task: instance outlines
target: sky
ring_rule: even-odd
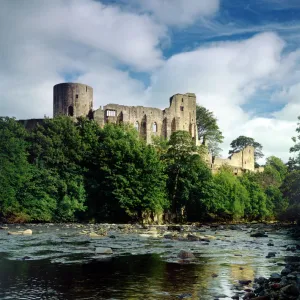
[[[79,82],[92,86],[94,90],[94,109],[109,103],[128,105],[139,105],[162,108],[168,107],[170,96],[177,93],[195,93],[199,104],[214,112],[224,137],[222,156],[226,157],[232,140],[241,135],[252,137],[263,146],[265,157],[275,155],[287,162],[290,155],[289,150],[293,143],[291,137],[296,135],[297,119],[300,113],[300,0],[53,0],[49,1],[33,0],[24,1],[12,0],[1,0],[0,7],[0,115],[14,117],[18,119],[52,117],[53,85],[63,82]]]

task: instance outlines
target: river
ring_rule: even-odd
[[[8,225],[8,229],[0,230],[0,299],[86,299],[201,299],[205,300],[216,299],[231,299],[232,295],[241,294],[245,287],[239,284],[239,280],[251,280],[260,276],[267,277],[273,272],[280,272],[287,256],[299,255],[297,252],[286,251],[288,245],[292,245],[296,243],[288,234],[288,229],[256,224],[233,226],[203,227],[185,226],[181,232],[168,232],[166,227],[160,226],[155,230],[144,229],[137,225],[130,226],[104,224],[100,225],[64,224],[29,224],[25,225]],[[181,249],[194,253],[196,260],[189,262],[181,261],[177,256]],[[7,231],[20,231],[31,228],[33,232],[31,236],[20,235],[8,235]],[[107,255],[96,254],[96,247],[108,247],[112,249],[113,254]],[[250,233],[257,230],[266,231],[268,237],[262,238],[250,237]],[[100,231],[107,231],[106,237],[90,237],[88,233]],[[202,237],[202,241],[190,241],[185,238],[188,233]],[[164,238],[167,233],[177,235],[174,239]],[[275,257],[267,258],[268,252],[276,252]]]

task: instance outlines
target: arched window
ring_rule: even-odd
[[[73,116],[74,115],[74,111],[73,106],[69,106],[68,109],[68,114],[69,116]]]
[[[152,126],[152,130],[153,132],[157,132],[157,124],[155,121]]]
[[[134,126],[137,131],[139,131],[139,125],[138,121],[136,121]]]
[[[171,131],[172,133],[176,131],[177,127],[176,129],[176,122],[175,118],[174,118],[171,123]]]

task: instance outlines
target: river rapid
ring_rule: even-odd
[[[251,289],[251,285],[244,286],[238,281],[251,280],[259,276],[267,277],[274,272],[281,272],[286,258],[298,255],[298,250],[292,248],[296,243],[288,233],[290,228],[277,225],[249,224],[245,225],[193,226],[151,226],[143,228],[141,225],[91,224],[27,224],[25,225],[3,225],[0,231],[0,299],[86,299],[201,299],[205,300],[216,299],[229,299],[236,294],[242,298],[245,289]],[[192,260],[182,260],[177,256],[181,250],[189,251],[196,257]],[[26,230],[31,229],[33,235],[9,235],[7,231],[14,232]],[[251,237],[250,235],[258,231],[266,232],[267,237]],[[112,254],[100,254],[102,248],[111,248]],[[269,252],[274,252],[270,258]]]

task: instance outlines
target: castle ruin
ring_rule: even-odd
[[[107,123],[130,123],[137,129],[140,135],[147,143],[151,143],[152,136],[157,136],[169,139],[173,131],[185,130],[190,133],[196,144],[198,144],[196,120],[196,95],[191,93],[183,94],[176,94],[170,98],[170,106],[163,110],[156,108],[137,106],[127,106],[115,104],[109,104],[100,109],[93,110],[93,89],[89,86],[77,83],[62,83],[54,86],[53,93],[53,115],[67,115],[74,118],[85,116],[92,118],[102,127]]]
[[[157,108],[138,106],[127,106],[116,104],[108,104],[93,111],[93,88],[87,85],[79,83],[61,83],[53,86],[53,116],[66,115],[75,119],[82,116],[95,120],[101,127],[108,123],[129,123],[133,125],[145,141],[150,145],[153,136],[163,137],[169,139],[172,133],[179,130],[189,131],[197,146],[199,144],[196,121],[196,97],[194,93],[178,94],[173,95],[170,99],[169,107],[162,110]],[[236,176],[248,171],[257,171],[254,167],[254,148],[249,146],[237,153],[232,154],[229,158],[224,159],[207,154],[206,161],[214,173],[223,166],[227,165],[231,167]],[[37,123],[42,123],[42,119],[21,120],[26,128],[30,129],[35,127]]]

